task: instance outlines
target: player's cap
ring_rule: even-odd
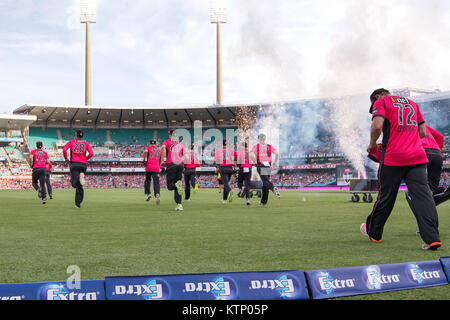
[[[171,129],[168,131],[169,135],[172,135],[175,130],[176,129]]]
[[[83,131],[80,129],[79,128],[76,132],[76,137],[78,138],[82,138],[84,135]]]
[[[374,91],[370,96],[371,105],[369,111],[371,114],[373,110],[373,106],[377,99],[377,97],[375,96],[382,94],[390,94],[390,93],[387,89],[381,88],[375,90]]]
[[[37,141],[36,143],[36,147],[40,149],[41,147],[42,149],[43,143],[41,141]]]
[[[156,140],[155,139],[151,139],[150,142],[151,145],[155,145],[156,144]]]

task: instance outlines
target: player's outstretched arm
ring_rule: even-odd
[[[379,116],[375,116],[373,119],[371,127],[370,138],[370,143],[367,149],[368,153],[371,150],[376,149],[378,148],[377,141],[380,136],[381,135],[384,122],[384,117]]]

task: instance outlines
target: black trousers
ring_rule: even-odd
[[[428,181],[431,190],[434,194],[438,192],[438,190],[443,162],[443,158],[440,150],[434,149],[429,149],[425,149],[428,161],[429,161],[427,165]]]
[[[182,198],[178,191],[177,187],[176,186],[177,181],[181,181],[182,180],[183,170],[183,166],[180,164],[177,164],[171,163],[167,165],[166,172],[167,185],[167,189],[171,191],[173,190],[174,192],[174,199],[175,203],[180,204],[182,203]]]
[[[151,194],[150,188],[152,179],[153,179],[153,187],[154,193],[155,195],[160,194],[160,180],[159,173],[157,172],[151,172],[147,171],[146,173],[144,185],[144,190],[146,195],[147,195]]]
[[[418,224],[420,235],[425,243],[430,244],[434,242],[440,242],[438,227],[438,217],[434,201],[428,183],[426,168],[426,164],[422,164],[410,166],[388,166],[381,163],[378,171],[379,189],[378,198],[374,205],[373,210],[366,220],[366,231],[368,235],[376,240],[381,240],[383,232],[384,226],[391,213],[395,203],[400,185],[403,179],[408,187],[408,201]]]
[[[87,170],[87,164],[74,162],[70,164],[71,182],[72,187],[76,189],[75,198],[75,205],[80,206],[83,201],[84,197],[84,191],[83,187],[80,182],[80,174],[83,173],[85,174]]]
[[[184,174],[185,186],[185,198],[186,200],[190,199],[190,194],[191,188],[195,188],[196,180],[196,172],[195,168],[185,168]]]
[[[251,172],[251,168],[247,168],[250,170],[248,172],[244,172],[244,168],[242,167],[239,168],[238,179],[238,187],[241,189],[243,186],[243,192],[247,200],[248,199],[250,198],[250,190]]]
[[[242,188],[244,185],[244,177],[243,168],[241,167],[239,167],[238,175],[237,184],[238,189],[242,189]]]
[[[219,170],[221,177],[222,182],[224,187],[223,188],[224,192],[223,193],[223,200],[227,200],[230,192],[231,190],[231,188],[229,184],[231,179],[232,173],[233,175],[233,170],[232,166],[221,166],[219,169]]]
[[[50,174],[47,170],[46,173],[45,178],[45,182],[48,194],[50,195],[48,196],[52,196],[52,187],[50,181]]]
[[[271,183],[270,179],[271,171],[271,167],[262,166],[258,166],[257,169],[263,184],[262,191],[261,203],[263,204],[267,204],[268,200],[269,191],[273,191],[275,186]]]
[[[32,185],[35,190],[40,192],[41,196],[42,199],[46,198],[45,177],[46,173],[46,169],[44,168],[34,168],[32,171]]]

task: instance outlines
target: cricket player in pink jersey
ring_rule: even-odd
[[[232,189],[229,184],[233,173],[233,165],[237,164],[237,154],[235,150],[227,146],[227,141],[223,139],[223,146],[215,151],[214,161],[219,172],[224,188],[222,203],[228,202],[232,202],[233,198],[233,193]]]
[[[76,139],[70,141],[64,146],[63,151],[63,155],[66,162],[69,162],[68,158],[67,151],[70,150],[70,161],[71,183],[74,188],[76,188],[75,201],[75,207],[79,209],[84,198],[84,191],[83,186],[85,183],[85,176],[87,168],[87,162],[94,154],[92,149],[90,145],[87,141],[83,140],[84,134],[80,128],[76,133]]]
[[[271,145],[266,143],[266,135],[262,133],[258,135],[258,143],[252,149],[252,159],[254,164],[255,162],[259,174],[263,183],[262,194],[260,205],[265,206],[268,201],[269,189],[273,192],[278,199],[280,199],[280,194],[277,188],[271,183],[270,178],[271,173],[273,165],[277,165],[279,154],[275,147]],[[272,154],[275,158],[272,163]]]
[[[41,141],[36,141],[36,148],[30,152],[30,161],[32,169],[32,185],[35,190],[38,191],[38,197],[42,199],[42,204],[46,204],[46,192],[45,181],[46,167],[49,162],[49,158],[47,152],[42,150],[43,144]]]
[[[370,97],[372,104],[370,110],[372,117],[370,143],[367,149],[368,153],[378,148],[377,139],[383,134],[381,157],[378,173],[379,187],[378,197],[370,214],[360,228],[361,232],[373,242],[381,242],[384,226],[393,209],[401,182],[405,181],[408,188],[409,202],[418,224],[420,235],[424,242],[423,249],[435,250],[442,245],[439,237],[438,224],[438,217],[431,191],[428,185],[426,166],[428,162],[425,151],[422,145],[421,137],[425,137],[426,131],[426,126],[418,105],[413,101],[404,97],[390,95],[388,90],[382,88],[374,91]]]
[[[182,185],[183,165],[184,146],[180,142],[176,133],[174,129],[169,130],[169,139],[164,140],[161,152],[161,166],[164,166],[164,161],[166,168],[166,173],[167,187],[169,191],[174,191],[174,200],[177,205],[175,211],[183,211],[182,201],[183,191]]]
[[[149,201],[151,197],[151,192],[150,190],[152,178],[153,180],[153,188],[156,200],[156,204],[159,205],[160,203],[160,176],[159,178],[161,155],[161,150],[156,145],[156,140],[152,139],[150,142],[150,146],[146,148],[143,154],[144,164],[146,168],[146,175],[144,185],[144,189],[146,196],[146,201]]]
[[[243,147],[237,151],[237,162],[239,166],[238,179],[238,184],[242,183],[242,192],[246,199],[246,204],[250,206],[250,188],[252,168],[253,166],[251,158],[251,153],[248,147],[248,143],[246,140]]]
[[[185,200],[190,201],[190,191],[193,187],[195,194],[198,189],[198,184],[196,184],[196,168],[201,166],[199,160],[195,154],[194,149],[195,145],[191,144],[190,148],[184,155],[184,164],[185,168],[184,172],[185,188]]]

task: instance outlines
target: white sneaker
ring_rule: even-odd
[[[250,202],[250,199],[246,199],[246,204],[248,205],[252,204]]]
[[[370,241],[376,243],[380,243],[382,242],[381,238],[380,240],[377,240],[371,237],[367,234],[366,227],[366,223],[362,223],[360,226],[360,230],[363,235],[369,238]]]
[[[79,181],[82,187],[83,186],[85,185],[85,174],[82,172],[81,172],[79,177]]]
[[[174,209],[177,211],[183,211],[183,207],[182,204],[178,204],[176,208]]]
[[[278,199],[282,198],[281,197],[281,196],[277,188],[275,186],[273,189],[273,192]]]
[[[442,244],[439,242],[433,242],[435,243],[428,244],[424,243],[422,246],[422,249],[427,250],[436,250],[440,247],[441,247]]]
[[[156,204],[159,205],[160,203],[160,195],[158,194],[155,195],[156,200]]]
[[[366,223],[362,223],[360,226],[360,230],[363,235],[368,236],[367,232],[366,231]]]
[[[151,194],[147,194],[146,196],[146,200],[144,201],[149,201],[151,198]]]

